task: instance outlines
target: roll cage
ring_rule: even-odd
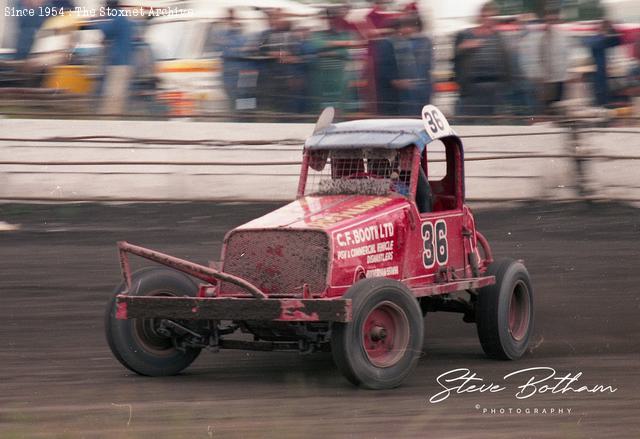
[[[334,124],[316,132],[305,144],[297,196],[328,194],[314,187],[318,172],[325,172],[325,177],[334,180],[351,180],[352,182],[334,186],[342,187],[346,193],[371,194],[381,195],[385,188],[391,193],[403,195],[422,213],[448,210],[461,209],[465,199],[464,182],[463,149],[461,140],[454,134],[433,138],[426,132],[422,121],[405,119],[387,120],[378,119]],[[429,163],[446,161],[445,174],[440,178],[430,174]],[[444,159],[431,157],[431,146],[440,141],[444,147]],[[357,184],[353,180],[374,180],[369,184]],[[388,180],[387,185],[375,180]],[[399,189],[401,184],[407,187]]]

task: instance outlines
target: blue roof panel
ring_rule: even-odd
[[[365,147],[374,148],[399,149],[415,143],[421,151],[432,140],[426,132],[422,121],[417,119],[367,119],[333,124],[309,137],[305,143],[305,149],[328,149],[361,148]]]

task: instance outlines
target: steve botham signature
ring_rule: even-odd
[[[534,367],[514,371],[504,376],[503,381],[521,380],[521,384],[516,387],[517,391],[514,396],[518,399],[526,399],[542,393],[560,394],[571,393],[615,393],[618,389],[608,385],[597,384],[590,386],[582,385],[578,386],[577,383],[582,376],[582,372],[559,375],[553,367]],[[448,371],[438,376],[436,380],[443,390],[430,397],[429,402],[436,403],[444,401],[453,394],[472,393],[494,393],[501,392],[507,389],[506,385],[497,384],[493,382],[486,382],[474,372],[466,368],[460,368]]]

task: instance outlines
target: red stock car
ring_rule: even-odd
[[[203,348],[313,352],[330,350],[337,366],[350,382],[366,388],[379,389],[397,387],[416,365],[423,346],[423,316],[430,311],[462,312],[464,322],[475,322],[481,344],[488,357],[514,360],[525,354],[533,328],[533,290],[527,270],[521,262],[510,259],[494,260],[488,242],[476,229],[473,214],[464,203],[463,145],[437,107],[425,106],[421,120],[367,120],[332,124],[333,109],[325,109],[305,147],[296,201],[228,232],[224,240],[221,263],[203,266],[124,242],[118,243],[124,282],[118,287],[106,313],[106,335],[113,354],[126,367],[139,374],[153,376],[177,374],[191,364]],[[131,273],[128,258],[130,253],[166,266],[147,268]],[[432,148],[439,143],[445,158],[436,160]],[[237,333],[250,334],[254,337],[232,337]]]

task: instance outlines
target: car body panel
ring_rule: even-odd
[[[326,281],[324,289],[318,287],[317,282],[311,288],[312,295],[320,297],[338,297],[360,279],[372,277],[386,277],[402,281],[411,288],[422,288],[430,284],[474,277],[469,256],[478,254],[473,216],[469,208],[463,205],[464,191],[461,141],[449,127],[439,133],[427,133],[424,121],[412,119],[388,120],[375,119],[326,125],[314,133],[305,144],[305,155],[321,150],[353,151],[376,148],[394,150],[413,147],[417,151],[413,157],[414,166],[423,166],[421,156],[426,163],[429,142],[441,137],[447,149],[447,172],[451,176],[430,182],[437,211],[422,214],[418,211],[414,195],[393,193],[386,195],[303,195],[287,205],[238,227],[227,235],[222,254],[223,262],[227,257],[227,245],[235,233],[259,232],[252,236],[256,243],[264,239],[281,242],[267,245],[262,251],[270,256],[262,258],[253,254],[254,249],[247,250],[247,262],[255,265],[251,270],[232,273],[240,277],[248,276],[250,280],[262,286],[268,294],[300,294],[304,285],[272,282],[269,275],[274,279],[298,275],[297,268],[291,267],[292,253],[298,251],[281,243],[286,239],[296,239],[293,234],[319,230],[328,236],[326,265]],[[301,174],[301,186],[306,181],[309,162],[305,160]],[[299,259],[301,265],[311,264],[301,255]],[[288,290],[279,292],[276,285],[286,285]],[[270,235],[274,230],[287,231],[276,235]],[[269,271],[259,274],[267,265]],[[426,106],[428,112],[436,107]],[[231,289],[235,295],[238,290]]]

